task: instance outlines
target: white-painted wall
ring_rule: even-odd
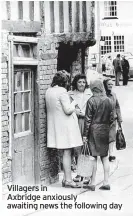
[[[95,8],[96,20],[96,37],[97,35],[97,22],[99,18],[100,20],[101,25],[100,23],[101,36],[112,36],[113,34],[116,35],[124,35],[125,41],[125,52],[129,52],[133,53],[133,1],[117,1],[117,18],[119,19],[104,19],[104,1],[99,1],[100,11],[100,17],[97,17],[97,13]],[[98,47],[95,45],[94,47],[90,48],[90,53],[99,52]]]

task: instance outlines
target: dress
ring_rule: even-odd
[[[109,92],[111,93],[107,93],[107,95],[110,99],[112,103],[114,118],[114,120],[110,126],[109,139],[109,143],[117,141],[116,140],[116,119],[118,122],[122,122],[121,112],[120,110],[120,106],[117,98],[115,93],[113,92]]]
[[[112,111],[112,104],[110,100],[107,96],[93,96],[88,100],[87,104],[85,118],[84,132],[84,136],[88,138],[88,144],[91,156],[102,156],[104,157],[108,155],[109,143],[109,131],[110,125],[112,121],[113,116]]]
[[[92,95],[91,90],[87,88],[84,92],[79,92],[78,90],[70,91],[69,93],[70,97],[71,97],[75,100],[78,105],[78,106],[84,115],[85,115],[86,105],[88,100]],[[84,127],[84,116],[78,116],[78,121],[81,134],[82,135],[83,135]]]
[[[76,147],[81,146],[83,145],[81,136],[78,124],[78,120],[76,115],[75,112],[75,107],[74,103],[71,103],[70,100],[69,96],[65,88],[57,86],[56,86],[49,88],[46,92],[46,98],[47,118],[47,147],[51,148],[64,149]]]

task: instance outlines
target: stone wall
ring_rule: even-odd
[[[8,32],[6,31],[2,31],[1,34],[1,42],[2,40],[1,47],[1,152],[2,158],[1,156],[2,162],[1,160],[2,168],[2,179],[3,185],[12,181],[11,168],[11,161],[9,155],[9,83],[8,64],[8,40],[7,42]]]

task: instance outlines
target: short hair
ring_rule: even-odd
[[[120,56],[120,54],[117,54],[118,59]]]
[[[53,86],[57,85],[61,87],[64,87],[65,88],[67,83],[69,79],[69,75],[68,77],[67,72],[65,73],[64,69],[63,71],[58,71],[54,76],[52,82],[51,87],[55,87]]]
[[[86,83],[85,88],[89,87],[88,86],[87,79],[86,80],[86,75],[82,74],[79,74],[75,75],[75,76],[72,82],[72,90],[78,90],[77,87],[77,83],[79,79],[84,79]]]

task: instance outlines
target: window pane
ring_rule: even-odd
[[[22,45],[23,52],[23,56],[26,57],[31,57],[30,52],[30,46],[28,45]]]
[[[14,91],[21,91],[22,89],[22,76],[21,72],[18,72],[14,74]]]
[[[22,111],[22,93],[15,93],[14,96],[14,112],[18,112]]]
[[[25,131],[29,130],[29,116],[30,114],[29,113],[25,113],[24,115],[25,127]]]
[[[24,94],[24,110],[29,110],[29,93],[27,92],[25,93]]]
[[[13,56],[16,57],[18,56],[17,45],[15,43],[13,46]]]
[[[28,82],[28,74],[30,73],[26,72],[24,74],[24,90],[28,90],[29,89]]]
[[[22,132],[22,114],[16,114],[18,115],[14,115],[14,133],[17,133]]]

